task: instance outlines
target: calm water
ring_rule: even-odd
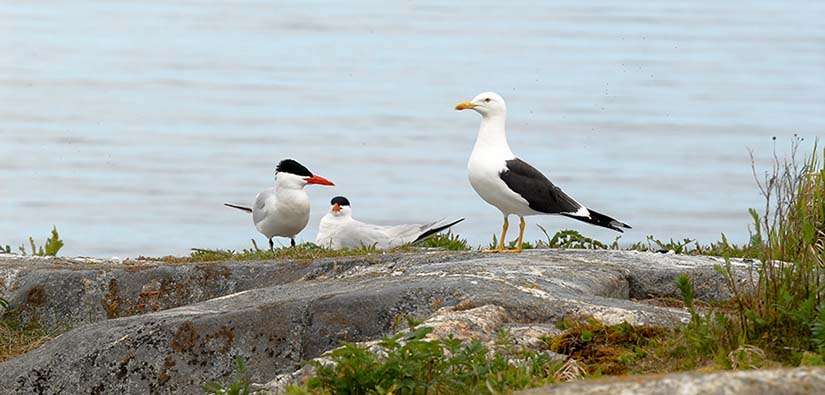
[[[272,170],[279,159],[291,156],[339,185],[335,188],[311,187],[313,220],[298,239],[311,241],[331,196],[347,195],[359,219],[383,223],[466,217],[456,230],[475,244],[487,243],[500,226],[500,213],[476,197],[466,178],[466,164],[479,122],[477,114],[453,111],[453,105],[487,89],[499,92],[509,101],[509,140],[514,152],[541,169],[579,201],[634,225],[622,241],[638,241],[648,234],[716,240],[723,231],[736,242],[747,239],[748,208],[762,204],[751,177],[748,147],[766,165],[776,136],[778,150],[785,152],[794,132],[810,141],[825,134],[825,1],[680,2],[538,1],[502,8],[492,1],[407,3],[385,10],[385,2],[273,4],[269,1],[99,1],[0,2],[0,244],[20,245],[30,234],[43,240],[54,223],[63,234],[66,255],[121,256],[183,254],[191,247],[245,249],[253,236],[263,243],[247,215],[221,206],[224,201],[246,203],[273,182]],[[537,223],[552,230],[571,226],[608,242],[615,234],[554,217],[531,217],[526,239],[542,238]]]

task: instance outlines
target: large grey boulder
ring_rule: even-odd
[[[803,368],[741,371],[733,371],[706,373],[695,372],[664,375],[630,376],[619,378],[608,378],[597,380],[589,380],[567,384],[546,386],[520,392],[519,395],[670,395],[674,394],[687,395],[759,395],[763,394],[778,395],[806,395],[825,394],[825,367],[804,367]]]
[[[192,265],[143,264],[130,267],[118,261],[114,264],[0,262],[0,276],[13,303],[24,308],[32,289],[43,289],[35,314],[53,319],[53,324],[89,322],[62,335],[41,348],[0,365],[0,393],[131,394],[198,394],[202,384],[230,376],[236,355],[247,360],[253,381],[263,383],[295,370],[297,362],[314,358],[346,341],[365,341],[388,334],[400,314],[425,318],[445,306],[460,310],[489,305],[503,308],[513,323],[551,323],[569,316],[592,316],[608,323],[678,325],[688,318],[684,311],[630,300],[679,296],[672,279],[681,272],[690,273],[696,280],[698,299],[715,300],[730,296],[713,266],[721,261],[713,258],[616,251],[542,250],[513,255],[435,252],[320,260],[313,262],[233,262]],[[110,281],[117,281],[119,297],[131,303],[159,284],[174,283],[180,285],[178,293],[170,293],[160,311],[107,320],[104,308],[72,306],[102,304]],[[745,286],[749,263],[736,261],[740,284]],[[190,278],[203,271],[221,274]],[[92,318],[74,318],[74,314],[87,314]]]

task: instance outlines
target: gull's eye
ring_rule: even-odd
[[[491,98],[487,97],[489,98],[485,98],[484,101],[488,103],[491,101]]]

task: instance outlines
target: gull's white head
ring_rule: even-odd
[[[351,217],[352,211],[349,200],[342,196],[336,196],[330,202],[331,206],[330,210],[330,214],[334,216],[334,217],[347,218]]]
[[[284,159],[279,162],[275,171],[278,186],[286,188],[295,188],[300,189],[309,184],[317,184],[321,185],[334,186],[332,182],[323,177],[312,174],[307,168],[296,161],[292,159]]]
[[[493,92],[484,92],[474,97],[471,101],[459,103],[454,109],[459,110],[471,109],[482,115],[482,117],[488,117],[502,115],[506,115],[506,105],[503,98],[499,95]]]

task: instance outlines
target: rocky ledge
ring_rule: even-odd
[[[223,262],[178,265],[144,262],[68,259],[32,259],[0,255],[0,290],[25,319],[37,319],[52,328],[74,328],[40,348],[0,365],[0,393],[131,394],[201,394],[200,385],[231,376],[235,357],[245,358],[254,382],[267,383],[295,372],[297,362],[314,358],[346,341],[369,341],[390,333],[399,315],[415,316],[453,332],[463,330],[483,336],[506,326],[526,336],[526,341],[552,329],[552,324],[564,318],[591,316],[610,324],[625,322],[669,326],[687,322],[686,311],[661,306],[657,299],[680,297],[672,279],[682,272],[694,277],[697,298],[709,301],[725,299],[731,295],[713,268],[721,259],[623,251],[535,250],[516,255],[484,255],[477,253],[427,252],[327,259],[309,262],[285,261]],[[750,261],[732,262],[743,287],[747,282]],[[477,311],[471,318],[455,318],[461,311]]]

